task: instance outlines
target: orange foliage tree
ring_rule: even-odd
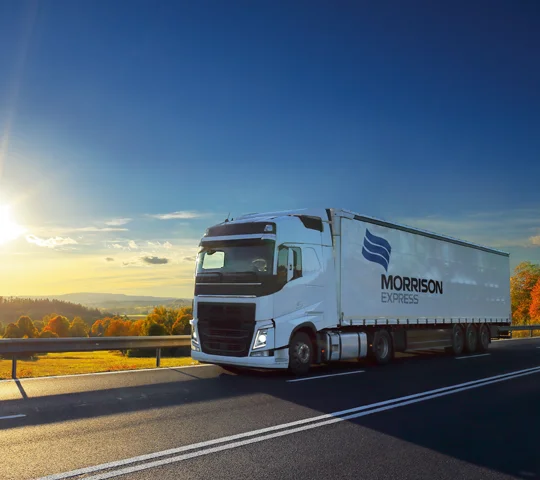
[[[512,313],[513,323],[518,324],[526,324],[530,323],[530,316],[532,300],[532,290],[540,279],[540,265],[533,264],[530,262],[522,262],[515,268],[514,273],[510,280],[510,286]]]
[[[128,320],[114,319],[109,324],[105,332],[104,336],[109,337],[128,336],[132,322]]]
[[[50,319],[44,328],[44,331],[50,331],[54,333],[60,337],[69,337],[70,329],[70,324],[69,320],[65,317],[60,315],[57,315]]]
[[[71,337],[88,337],[88,326],[81,317],[75,317],[70,325],[69,333]]]
[[[533,288],[531,292],[531,300],[529,310],[529,316],[531,320],[536,323],[540,320],[540,280],[538,280]]]
[[[146,320],[142,319],[131,323],[129,331],[129,336],[141,336],[143,331],[144,321]]]

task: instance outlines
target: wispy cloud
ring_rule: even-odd
[[[189,257],[185,257],[184,256],[183,261],[188,262],[190,262],[191,263],[196,261],[196,256],[187,256]]]
[[[186,219],[190,219],[203,218],[208,216],[211,214],[192,211],[175,211],[175,212],[159,214],[151,214],[150,217],[156,218],[162,220]]]
[[[173,246],[170,242],[166,241],[167,242],[162,243],[158,241],[154,242],[150,241],[148,241],[147,244],[149,247],[156,248],[162,248],[167,249],[169,250],[173,248]]]
[[[132,221],[134,219],[130,218],[115,218],[105,222],[106,225],[111,226],[121,226],[126,224]]]
[[[168,258],[152,256],[146,256],[141,258],[142,261],[148,264],[157,265],[170,263]]]
[[[134,240],[129,240],[128,245],[129,248],[132,249],[137,249],[139,248],[137,244]]]
[[[117,243],[115,243],[111,245],[112,248],[117,249],[121,249],[125,248],[121,245]]]
[[[137,257],[127,261],[123,262],[123,266],[145,266],[158,265],[162,265],[170,263],[170,259],[164,257],[160,257],[147,255],[148,256],[143,256]]]
[[[66,231],[77,232],[119,232],[128,231],[130,230],[126,228],[108,227],[104,227],[89,226],[85,227],[76,228],[70,229]]]
[[[77,241],[69,237],[59,237],[59,236],[46,239],[38,237],[34,235],[27,235],[26,238],[27,242],[37,245],[41,247],[52,248],[62,247],[68,245],[74,245],[78,243]]]
[[[116,260],[115,259],[111,257],[107,257],[105,260],[108,262],[112,262]]]

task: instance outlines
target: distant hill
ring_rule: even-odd
[[[144,315],[151,312],[155,306],[179,307],[191,305],[191,299],[186,299],[170,297],[164,297],[144,296],[104,293],[92,293],[82,292],[59,295],[51,295],[28,297],[35,299],[44,299],[55,300],[69,302],[83,305],[90,308],[96,308],[118,314],[122,315],[127,314]]]
[[[81,305],[56,299],[44,299],[12,297],[10,298],[0,297],[0,322],[5,325],[14,322],[22,315],[28,315],[34,320],[40,320],[47,315],[58,314],[66,317],[71,320],[77,316],[81,317],[84,321],[90,325],[96,320],[108,314],[96,308],[91,308]]]

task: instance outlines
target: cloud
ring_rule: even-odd
[[[66,231],[83,232],[113,232],[130,231],[126,228],[106,227],[104,227],[87,226],[87,227],[76,228],[74,229],[68,230]]]
[[[530,244],[536,246],[540,246],[540,235],[536,235],[538,236],[533,236],[529,238]]]
[[[169,263],[169,259],[165,258],[162,258],[154,256],[144,256],[146,257],[141,257],[141,260],[146,263],[156,265],[161,264],[165,264]]]
[[[112,219],[109,221],[105,222],[106,225],[111,226],[121,226],[126,224],[132,221],[132,218],[114,218],[116,219]]]
[[[139,248],[135,241],[134,240],[130,240],[128,243],[129,248],[133,249],[137,249]]]
[[[191,219],[207,217],[209,214],[191,211],[178,211],[169,213],[161,214],[154,214],[149,216],[162,220],[183,219]]]
[[[196,256],[187,256],[189,257],[185,257],[182,259],[186,262],[195,262],[196,260]]]
[[[34,235],[27,235],[26,238],[27,242],[32,243],[41,247],[53,248],[60,247],[68,245],[74,245],[78,243],[77,241],[69,237],[59,237],[59,236],[46,239],[38,237]]]
[[[169,249],[173,248],[173,245],[169,242],[168,241],[163,244],[163,246],[164,248]]]
[[[125,248],[121,245],[117,243],[113,244],[112,243],[111,247],[117,249],[121,249]]]
[[[151,256],[147,256],[137,257],[125,262],[123,262],[123,266],[142,266],[157,265],[161,265],[170,263],[170,259],[163,257]]]
[[[173,247],[173,245],[169,242],[161,243],[158,241],[156,242],[148,241],[147,244],[150,247],[157,248],[172,249]]]
[[[108,262],[112,262],[116,260],[115,259],[111,257],[107,257],[105,260]]]

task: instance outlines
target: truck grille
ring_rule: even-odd
[[[240,357],[248,356],[255,327],[255,304],[207,303],[197,304],[198,331],[200,338],[202,351],[207,354]]]

